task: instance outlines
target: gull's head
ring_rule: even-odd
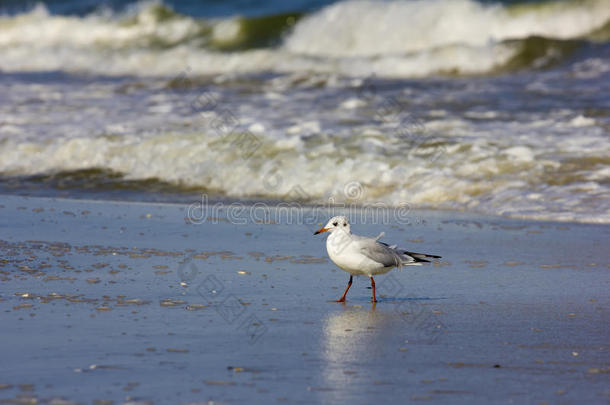
[[[338,230],[341,230],[349,234],[350,232],[350,225],[347,217],[343,216],[335,216],[328,221],[326,225],[315,232],[314,235],[325,232],[329,232],[331,233]]]

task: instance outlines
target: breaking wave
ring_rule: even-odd
[[[0,69],[11,72],[53,70],[118,75],[172,75],[190,65],[197,74],[277,72],[320,72],[359,76],[377,75],[391,77],[424,76],[434,74],[483,74],[508,68],[541,67],[563,60],[585,41],[607,41],[609,37],[610,8],[606,0],[578,0],[520,4],[511,6],[479,3],[473,0],[416,0],[412,1],[346,1],[337,3],[306,15],[295,13],[258,17],[196,18],[179,14],[162,3],[143,2],[120,13],[103,10],[82,17],[53,15],[41,4],[28,12],[0,17]]]

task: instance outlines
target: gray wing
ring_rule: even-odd
[[[402,249],[391,247],[385,243],[381,242],[377,242],[388,247],[389,248],[394,250],[403,260],[403,264],[408,263],[414,262],[419,263],[429,263],[430,261],[425,259],[440,259],[442,256],[413,252]]]
[[[425,259],[437,259],[442,258],[439,256],[412,252],[396,248],[396,246],[391,246],[377,240],[384,234],[380,234],[377,238],[369,238],[353,235],[359,244],[361,253],[370,259],[382,264],[385,267],[395,266],[400,267],[404,265],[420,265],[423,263],[429,263],[430,261]]]
[[[374,261],[380,263],[385,267],[395,266],[399,266],[403,263],[400,257],[393,249],[386,245],[376,241],[376,239],[362,238],[358,241],[361,245],[360,249],[362,254]]]

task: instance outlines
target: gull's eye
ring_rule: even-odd
[[[333,225],[334,226],[336,227],[338,224],[337,222],[334,222]]]
[[[347,223],[344,223],[343,226],[347,226]]]

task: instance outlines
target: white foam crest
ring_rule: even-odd
[[[366,148],[370,140],[363,138],[357,141],[328,137],[327,142],[307,144],[307,139],[297,134],[274,140],[258,134],[263,144],[247,161],[238,148],[223,139],[199,133],[187,134],[161,134],[60,138],[35,142],[7,137],[0,141],[0,172],[4,175],[27,175],[96,168],[101,168],[123,173],[127,179],[146,179],[155,178],[178,185],[200,187],[232,197],[257,197],[284,199],[296,189],[301,190],[313,201],[324,203],[331,197],[337,202],[352,202],[344,194],[345,185],[356,180],[362,187],[363,193],[357,203],[384,203],[390,206],[400,206],[407,203],[413,206],[472,210],[489,213],[538,218],[610,223],[610,210],[604,203],[610,193],[593,175],[584,182],[574,182],[563,185],[549,185],[545,183],[545,171],[558,163],[541,156],[535,149],[522,145],[501,145],[479,141],[468,147],[446,147],[441,159],[432,160],[423,145],[420,153],[408,156],[380,139],[374,145],[382,150],[377,153]],[[607,170],[599,169],[596,173],[597,177],[607,175]],[[544,195],[542,200],[535,195]]]
[[[473,0],[439,0],[385,1],[356,0],[336,3],[298,22],[293,32],[286,40],[284,46],[293,52],[317,55],[338,56],[366,56],[411,53],[459,44],[479,47],[494,42],[537,35],[560,39],[567,39],[586,34],[603,25],[610,17],[610,9],[606,0],[573,1],[523,6],[511,9],[496,4],[484,5]]]
[[[253,73],[272,71],[280,73],[310,73],[339,74],[362,77],[374,74],[385,77],[419,77],[437,73],[481,74],[503,65],[520,50],[519,45],[499,41],[508,38],[519,38],[535,34],[569,38],[589,31],[610,18],[610,8],[600,6],[606,0],[573,1],[534,5],[515,10],[497,5],[483,5],[472,0],[416,0],[397,2],[348,1],[334,4],[299,21],[282,46],[237,52],[217,52],[205,45],[209,42],[231,42],[239,33],[239,20],[234,18],[215,20],[198,20],[182,15],[167,16],[168,11],[159,11],[160,3],[142,3],[129,15],[118,15],[100,13],[82,17],[50,15],[43,5],[21,15],[0,17],[0,69],[7,72],[56,70],[114,75],[163,76],[174,75],[190,66],[194,74]]]
[[[50,15],[43,5],[39,5],[30,12],[11,17],[0,17],[0,47],[6,48],[11,47],[27,46],[36,49],[42,49],[56,47],[82,49],[89,47],[100,47],[112,49],[160,44],[177,44],[198,36],[201,30],[200,23],[190,18],[183,16],[172,18],[159,18],[157,9],[160,5],[153,3],[143,3],[131,17],[99,14],[92,14],[81,18],[69,16]]]
[[[38,71],[59,70],[71,72],[83,72],[107,75],[168,76],[177,74],[189,66],[192,74],[205,75],[213,74],[252,73],[271,71],[282,73],[308,73],[339,74],[362,77],[369,76],[372,72],[381,77],[422,77],[432,73],[455,72],[466,74],[484,73],[505,62],[515,53],[513,48],[502,43],[488,47],[476,48],[459,46],[441,49],[400,57],[391,56],[378,58],[321,59],[304,55],[293,54],[284,50],[262,49],[240,52],[226,53],[197,49],[187,46],[180,46],[164,50],[136,49],[128,52],[93,49],[79,49],[72,47],[42,48],[33,53],[30,47],[16,46],[4,48],[0,60],[0,69],[6,71]]]

